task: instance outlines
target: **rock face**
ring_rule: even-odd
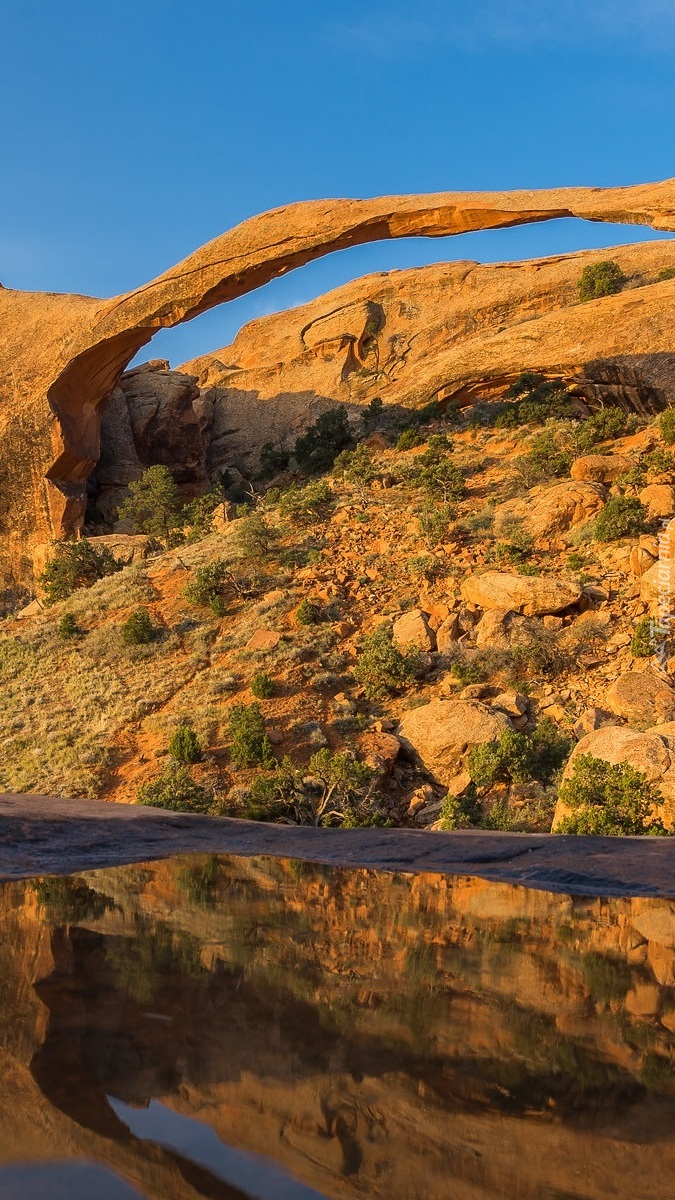
[[[507,518],[520,520],[526,532],[536,539],[559,536],[595,517],[605,503],[605,489],[599,484],[572,480],[562,482],[553,486],[532,488],[527,497],[507,501],[498,507],[495,513],[495,526],[498,533],[500,525]]]
[[[611,684],[606,693],[606,704],[612,712],[629,720],[649,724],[658,721],[670,721],[675,719],[675,689],[661,676],[649,669],[628,671],[621,675]]]
[[[610,483],[629,470],[631,465],[630,459],[625,456],[616,454],[612,455],[592,454],[577,458],[572,464],[570,471],[571,479],[578,481],[602,483]]]
[[[426,769],[430,771],[440,782],[447,783],[456,775],[461,758],[472,746],[496,739],[512,725],[505,713],[493,711],[478,700],[439,700],[406,713],[399,727],[398,734],[400,741],[417,755]]]
[[[393,639],[397,646],[404,648],[412,646],[424,651],[433,651],[436,647],[436,640],[428,622],[428,614],[417,608],[403,614],[393,625]]]
[[[84,296],[18,292],[0,287],[0,384],[2,399],[2,509],[0,516],[5,580],[29,575],[31,545],[79,533],[86,505],[86,482],[99,457],[102,403],[115,389],[126,366],[159,328],[174,326],[328,252],[383,238],[417,236],[442,236],[563,217],[651,224],[654,228],[675,230],[675,183],[668,182],[614,190],[586,188],[501,193],[446,193],[438,195],[306,202],[277,209],[250,219],[203,247],[158,278],[125,295],[103,300]],[[442,397],[530,367],[549,370],[555,343],[555,371],[596,358],[614,360],[595,369],[595,382],[631,388],[647,403],[671,377],[672,323],[667,312],[675,294],[675,282],[668,281],[645,288],[637,307],[620,296],[574,308],[562,329],[555,312],[539,319],[537,362],[532,362],[533,323],[502,341],[498,335],[478,372],[474,352],[459,345],[456,359],[419,372],[417,395]],[[395,374],[405,356],[405,334],[397,340],[394,328],[383,335],[394,359],[386,363],[378,345],[387,316],[362,286],[357,304],[347,315],[336,309],[302,330],[308,361],[337,357],[340,376],[363,370],[377,377]],[[249,431],[256,424],[256,400],[274,395],[286,434],[294,402],[306,423],[308,408],[326,401],[311,372],[305,372],[302,402],[288,397],[299,385],[287,386],[278,365],[286,355],[267,360],[275,375],[264,392],[244,375],[228,384]],[[209,442],[217,453],[237,414],[218,409],[215,402]],[[664,243],[654,252],[635,247],[622,257],[666,266],[668,251]],[[229,355],[198,371],[201,384],[232,373]],[[648,382],[641,382],[642,362],[631,357],[651,355]],[[521,296],[520,308],[536,314],[536,305]],[[468,268],[450,269],[455,283]],[[564,357],[561,345],[575,346]],[[346,398],[329,392],[330,400]]]
[[[471,604],[487,610],[515,611],[531,616],[538,616],[560,612],[579,600],[582,592],[578,585],[564,580],[539,576],[526,576],[497,571],[487,571],[467,577],[461,585],[462,597]]]

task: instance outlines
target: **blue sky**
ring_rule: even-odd
[[[675,0],[458,0],[318,3],[314,0],[115,0],[114,5],[75,0],[0,0],[1,51],[0,281],[10,287],[112,295],[148,280],[212,237],[254,212],[299,199],[442,190],[631,183],[675,176]],[[439,241],[390,242],[335,254],[189,324],[160,334],[143,354],[169,357],[174,364],[227,343],[245,319],[299,303],[362,273],[455,258],[495,261],[619,243],[653,235],[646,231],[568,221]]]

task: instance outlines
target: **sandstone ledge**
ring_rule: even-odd
[[[527,835],[473,831],[443,834],[412,830],[325,830],[260,824],[241,820],[217,819],[95,801],[59,799],[52,797],[7,794],[0,796],[0,881],[46,874],[69,874],[194,852],[289,857],[335,866],[395,871],[443,873],[472,876],[549,891],[588,896],[672,896],[675,892],[675,839],[566,837],[545,834]]]

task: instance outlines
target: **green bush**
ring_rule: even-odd
[[[605,441],[623,436],[634,426],[634,419],[628,417],[619,407],[608,407],[600,410],[589,417],[582,422],[578,423],[571,435],[576,452],[581,453],[589,451],[594,446]]]
[[[593,529],[593,535],[598,541],[605,542],[614,541],[626,537],[635,536],[645,531],[647,527],[647,512],[639,500],[634,497],[616,496],[609,499],[594,522]]]
[[[103,578],[120,571],[122,567],[107,548],[96,550],[86,538],[75,541],[63,541],[55,544],[53,558],[48,563],[38,581],[43,593],[45,603],[49,606],[72,595],[77,590],[89,587]]]
[[[268,699],[274,696],[276,689],[275,682],[268,672],[263,671],[255,674],[250,681],[250,688],[254,696],[259,699]]]
[[[154,640],[156,632],[147,609],[141,608],[132,613],[120,627],[120,634],[123,642],[128,645],[148,644]]]
[[[468,756],[467,769],[473,782],[481,789],[489,789],[496,783],[523,783],[535,779],[542,783],[549,783],[569,755],[571,743],[550,720],[543,720],[531,735],[509,730],[504,731],[498,739],[473,747]]]
[[[442,802],[439,817],[441,830],[448,831],[470,828],[476,828],[481,826],[483,816],[481,806],[478,800],[475,786],[472,782],[463,796],[457,797],[447,794]]]
[[[215,509],[224,502],[223,487],[215,487],[206,493],[184,505],[176,517],[176,524],[180,529],[183,540],[189,544],[199,541],[211,534],[213,530],[213,520]]]
[[[456,514],[456,510],[453,505],[445,504],[435,504],[431,502],[424,505],[419,517],[419,531],[430,545],[435,545],[444,540],[450,535]]]
[[[350,446],[353,442],[346,409],[340,405],[328,410],[320,415],[315,423],[296,441],[293,454],[300,468],[309,473],[319,473],[329,470],[340,452]]]
[[[418,431],[417,427],[413,426],[409,426],[402,431],[396,443],[396,450],[401,452],[406,451],[422,444],[423,440]]]
[[[236,534],[236,544],[243,558],[256,560],[264,559],[271,551],[278,539],[278,531],[271,527],[262,515],[258,513],[244,516],[239,522]]]
[[[452,461],[451,455],[453,446],[449,438],[443,434],[434,434],[428,440],[427,449],[416,458],[409,475],[409,482],[424,489],[431,498],[440,498],[446,505],[449,501],[462,499],[466,492],[465,480],[460,470]]]
[[[174,811],[204,814],[209,813],[213,806],[214,800],[213,794],[193,780],[186,766],[170,764],[158,778],[151,782],[140,786],[137,793],[136,803],[141,805],[162,808]]]
[[[257,776],[251,785],[244,816],[248,819],[262,821],[273,821],[283,818],[299,822],[299,808],[302,803],[303,793],[303,775],[293,767],[290,759],[286,755],[278,766]]]
[[[165,543],[169,542],[178,525],[177,515],[180,505],[179,490],[168,468],[162,465],[154,465],[145,470],[140,479],[129,484],[128,495],[118,511],[119,519],[131,522],[136,532],[155,536]]]
[[[345,450],[340,453],[333,465],[333,472],[340,475],[348,482],[354,484],[362,492],[377,478],[378,470],[370,450],[364,443],[359,443],[354,450]]]
[[[664,441],[667,445],[671,445],[675,443],[675,407],[667,409],[660,417],[659,424],[661,435]]]
[[[585,302],[617,293],[621,290],[625,283],[626,279],[619,265],[614,260],[605,260],[594,264],[590,264],[584,268],[579,283],[579,295],[580,301]]]
[[[541,482],[554,478],[561,478],[569,475],[572,459],[561,438],[550,430],[544,430],[532,438],[527,453],[518,460],[517,464],[526,486],[531,487]]]
[[[169,752],[172,758],[181,763],[190,764],[200,761],[202,757],[202,751],[199,739],[195,730],[189,724],[182,724],[174,731],[169,744]]]
[[[266,442],[261,449],[259,459],[259,475],[264,479],[270,479],[287,469],[290,459],[290,451],[277,447],[271,442]]]
[[[669,266],[661,269],[658,273],[656,278],[656,282],[661,282],[673,279],[675,278],[675,266]]]
[[[649,476],[670,475],[675,471],[675,457],[672,452],[667,451],[658,446],[656,449],[644,455],[641,461],[640,466],[645,468]]]
[[[284,517],[291,519],[294,523],[302,525],[310,525],[317,521],[326,519],[334,496],[328,483],[324,480],[317,480],[309,483],[303,488],[294,483],[279,496],[279,510]]]
[[[636,657],[650,657],[669,645],[670,640],[667,629],[662,626],[659,621],[652,617],[644,616],[635,625],[630,647],[632,655]]]
[[[414,678],[414,655],[408,653],[404,654],[394,645],[391,627],[385,623],[364,639],[353,673],[355,678],[364,688],[367,699],[381,699],[398,692],[410,685]]]
[[[236,767],[243,768],[255,766],[272,767],[276,765],[272,744],[265,730],[265,722],[257,702],[247,706],[239,704],[233,706],[230,712],[228,731],[232,741],[230,752],[231,759]]]
[[[384,401],[379,397],[374,397],[363,411],[361,417],[361,424],[364,435],[369,434],[379,427],[382,421],[384,413]]]
[[[58,634],[64,640],[69,640],[74,638],[78,635],[79,631],[75,617],[70,611],[63,614],[58,626]]]
[[[525,424],[545,424],[549,418],[561,419],[572,415],[574,410],[564,383],[560,378],[548,380],[538,374],[525,372],[506,391],[505,398],[516,402],[501,405],[494,422],[496,428],[513,428]]]
[[[296,770],[287,757],[272,771],[259,775],[251,785],[246,815],[249,819],[271,821],[280,819],[291,820],[298,824],[319,826],[341,824],[345,827],[381,825],[390,823],[380,809],[377,798],[372,795],[372,783],[374,776],[372,770],[346,753],[333,753],[327,749],[323,749],[311,757],[305,772]]]
[[[573,811],[558,823],[553,832],[565,834],[610,836],[663,835],[667,832],[661,821],[653,816],[653,809],[665,803],[660,788],[648,781],[646,775],[624,762],[613,764],[589,755],[580,755],[575,759],[572,774],[561,786],[559,794],[560,802]]]
[[[298,624],[305,626],[319,624],[325,619],[325,613],[322,605],[318,602],[307,598],[303,598],[295,613],[295,618]]]
[[[215,559],[196,570],[191,580],[187,583],[183,594],[188,601],[198,606],[209,607],[219,616],[223,616],[226,610],[226,592],[232,585],[232,574],[226,562],[221,559]]]

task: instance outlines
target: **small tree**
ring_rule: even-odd
[[[169,752],[172,758],[181,763],[190,764],[200,761],[202,757],[202,751],[199,739],[195,730],[189,724],[181,724],[175,731],[170,739]]]
[[[588,301],[617,293],[621,290],[625,283],[626,279],[619,265],[614,260],[605,260],[594,264],[590,264],[584,268],[579,283],[579,297],[582,302]]]
[[[646,775],[625,762],[613,764],[589,755],[579,755],[574,762],[572,774],[561,786],[558,800],[572,812],[557,824],[553,832],[565,834],[612,836],[663,835],[667,832],[662,822],[653,815],[654,809],[665,802],[659,788],[648,781]]]
[[[325,618],[324,610],[320,603],[305,597],[300,603],[295,614],[296,621],[301,625],[313,625],[321,623]]]
[[[354,450],[345,450],[337,458],[334,464],[334,472],[340,475],[350,483],[356,486],[363,497],[366,489],[374,480],[377,476],[377,469],[370,449],[363,443],[359,443]]]
[[[319,473],[330,468],[339,453],[353,443],[346,410],[341,405],[328,410],[320,415],[314,425],[310,426],[302,436],[295,443],[294,456],[300,468],[310,473]]]
[[[257,702],[247,706],[239,704],[232,707],[228,724],[228,731],[232,741],[230,752],[231,759],[236,767],[243,768],[255,766],[272,767],[276,765],[272,744],[265,730],[265,722]]]
[[[345,753],[331,753],[330,749],[325,748],[313,755],[308,764],[308,774],[320,782],[321,790],[312,806],[312,823],[316,825],[325,824],[334,820],[342,822],[350,815],[356,812],[367,798],[368,791],[374,777],[374,772],[364,764]]]
[[[270,479],[282,472],[286,470],[289,464],[290,454],[288,450],[276,446],[271,442],[266,442],[261,449],[259,459],[259,474],[262,479]]]
[[[255,673],[250,682],[250,688],[254,696],[259,699],[268,699],[274,696],[276,690],[275,683],[271,675],[265,671]]]
[[[51,605],[70,596],[77,590],[91,586],[100,579],[120,571],[122,567],[107,548],[96,550],[85,537],[77,541],[64,541],[56,544],[53,557],[38,580],[43,592],[45,603]]]
[[[170,541],[177,526],[177,515],[180,505],[179,489],[167,467],[159,464],[147,468],[140,478],[129,485],[129,494],[118,510],[119,519],[130,521],[137,533],[145,533],[156,537],[166,544]]]
[[[614,541],[626,537],[634,536],[644,532],[647,527],[647,513],[640,500],[635,497],[616,496],[609,499],[595,521],[593,528],[593,535],[598,541],[605,542]]]
[[[401,691],[413,681],[415,656],[411,653],[403,654],[393,643],[392,630],[388,624],[382,624],[364,640],[353,673],[357,681],[363,685],[366,695],[370,699],[381,699]]]
[[[269,525],[263,516],[258,513],[254,513],[249,516],[245,516],[240,520],[236,536],[237,545],[242,556],[249,559],[261,559],[266,557],[270,552],[277,539],[277,531]]]
[[[361,423],[364,434],[368,435],[380,425],[383,416],[384,404],[383,400],[379,397],[374,397],[363,411],[361,417]]]
[[[178,515],[176,523],[180,528],[185,541],[189,544],[199,541],[211,534],[213,530],[214,513],[217,507],[224,502],[223,489],[218,486],[191,501],[182,507]]]
[[[154,640],[156,632],[147,609],[141,607],[130,615],[120,628],[120,634],[123,642],[128,645],[148,644]]]
[[[283,516],[289,518],[294,522],[303,525],[310,525],[318,521],[326,519],[334,495],[326,480],[315,480],[301,488],[294,483],[279,496],[279,509]]]
[[[138,789],[136,803],[142,805],[189,813],[207,814],[213,809],[214,799],[212,792],[195,782],[186,766],[173,763],[161,775],[152,782],[141,785]]]
[[[498,739],[472,747],[467,760],[467,769],[476,786],[483,789],[491,788],[495,783],[524,783],[534,778],[543,783],[550,783],[555,773],[562,765],[570,752],[570,742],[550,720],[543,720],[535,731],[530,735],[510,730],[504,730]]]
[[[70,611],[63,614],[58,626],[58,632],[60,637],[64,640],[70,640],[74,638],[78,635],[79,631],[75,617]]]
[[[200,606],[209,607],[219,616],[223,616],[226,610],[226,595],[229,589],[236,590],[234,578],[226,562],[221,559],[215,559],[197,569],[193,577],[187,584],[184,590],[184,597],[192,603]]]

